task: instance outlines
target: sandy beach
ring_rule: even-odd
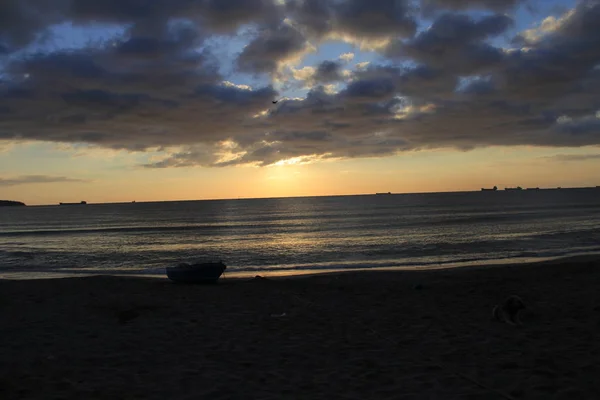
[[[600,263],[596,260],[480,268],[465,268],[429,271],[357,272],[282,279],[226,279],[214,286],[183,286],[161,279],[101,276],[79,278],[18,281],[0,280],[0,399],[459,399],[600,399],[600,340]],[[493,306],[512,294],[520,295],[528,308],[521,314],[522,326],[512,326],[491,319]]]

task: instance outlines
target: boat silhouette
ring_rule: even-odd
[[[226,269],[226,265],[221,261],[217,262],[197,263],[196,264],[182,263],[174,267],[166,267],[166,274],[169,279],[177,283],[216,283],[219,278]]]

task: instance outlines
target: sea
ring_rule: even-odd
[[[370,195],[314,197],[94,204],[65,206],[0,207],[0,278],[28,279],[93,274],[164,275],[164,268],[181,262],[214,261],[222,260],[227,266],[226,276],[303,274],[324,271],[397,268],[423,268],[539,261],[562,257],[600,253],[600,188],[577,189]]]

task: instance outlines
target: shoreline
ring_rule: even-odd
[[[0,280],[0,398],[112,399],[117,398],[171,399],[214,398],[409,399],[435,398],[454,399],[590,399],[600,397],[597,331],[600,327],[600,259],[580,257],[532,264],[397,271],[356,271],[288,278],[260,279],[226,279],[218,285],[176,285],[166,279],[128,276],[93,276],[48,280]],[[522,326],[512,326],[491,319],[493,306],[514,294],[521,296],[527,307],[521,314]]]
[[[600,261],[600,253],[578,253],[573,255],[553,257],[535,257],[488,260],[487,262],[475,261],[447,263],[433,264],[429,265],[372,267],[364,268],[282,269],[269,269],[245,271],[226,270],[220,280],[231,279],[247,279],[259,276],[277,279],[290,279],[324,275],[330,275],[365,272],[424,271],[452,270],[457,269],[477,269],[498,268],[510,266],[516,266],[543,265],[561,263],[575,263]],[[106,272],[99,270],[92,272],[83,270],[74,272],[52,271],[13,271],[7,272],[0,271],[0,280],[27,280],[60,279],[96,276],[134,277],[158,279],[166,279],[166,274],[121,271],[117,272],[112,271]]]

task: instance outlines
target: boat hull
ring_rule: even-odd
[[[226,268],[225,264],[221,262],[217,263],[185,264],[174,267],[167,267],[166,270],[167,277],[172,281],[178,283],[209,284],[216,283]]]

